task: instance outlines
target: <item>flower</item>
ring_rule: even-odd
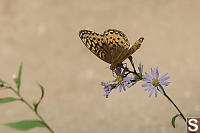
[[[121,71],[121,67],[117,67],[115,70],[116,76],[117,76],[115,80],[112,82],[117,82],[116,86],[114,87],[117,88],[119,87],[119,90],[121,93],[122,87],[125,92],[126,90],[125,86],[126,87],[128,87],[129,88],[137,82],[134,82],[132,81],[136,79],[129,77],[124,77],[126,69],[125,67],[122,73]],[[130,86],[128,85],[131,84]]]
[[[112,89],[111,85],[105,82],[101,82],[101,85],[104,86],[104,90],[106,93],[104,95],[107,99]]]
[[[155,97],[157,97],[157,94],[159,90],[161,94],[165,94],[164,93],[161,87],[159,86],[166,85],[164,86],[170,85],[168,84],[172,82],[166,82],[166,79],[167,81],[170,77],[166,75],[169,73],[164,74],[160,79],[159,76],[158,68],[155,68],[154,71],[151,67],[151,71],[152,77],[147,73],[145,73],[143,81],[148,82],[144,84],[143,83],[142,87],[148,87],[144,90],[147,91],[149,91],[147,92],[151,91],[149,95],[150,96],[154,93],[155,93]]]
[[[120,87],[119,88],[120,93],[123,87],[124,92],[125,90],[126,92],[126,88],[125,87],[131,88],[130,87],[136,83],[134,82],[130,81],[135,79],[134,78],[128,77],[124,77],[124,78],[121,76],[117,76],[117,80],[116,78],[113,82],[118,82],[115,87],[116,88]],[[130,86],[128,85],[131,84]]]

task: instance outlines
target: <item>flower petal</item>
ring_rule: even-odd
[[[158,67],[154,69],[154,75],[155,77],[153,78],[158,79],[159,76]]]
[[[147,88],[143,91],[148,91],[149,92],[152,88],[153,87],[149,87]]]
[[[172,82],[160,82],[160,85],[165,85],[166,86],[170,84]]]
[[[118,80],[116,79],[114,80],[112,81],[115,82]]]
[[[107,99],[110,93],[108,90],[104,95]]]
[[[108,87],[109,90],[112,90],[112,88],[110,84]]]
[[[125,86],[122,86],[124,91],[126,91],[126,90]]]
[[[155,89],[155,86],[150,93],[149,96],[150,96],[154,93]]]
[[[119,82],[115,87],[117,89],[120,84]]]
[[[149,74],[145,72],[145,73],[143,81],[145,81],[152,82],[152,78]]]
[[[165,94],[164,93],[160,86],[158,86],[158,90],[159,90],[161,94]]]
[[[107,99],[112,89],[112,87],[110,85],[104,88],[105,92],[105,93],[104,95]]]
[[[153,86],[152,83],[145,83],[147,84],[142,84],[142,87],[152,87]]]
[[[167,76],[168,73],[165,74],[161,77],[159,79],[160,81]]]
[[[131,83],[131,80],[135,80],[135,79],[130,77],[126,77],[122,79],[124,80],[122,81],[126,82]]]
[[[154,78],[154,71],[151,67],[151,74]]]
[[[124,85],[128,87],[129,88],[131,87],[125,82],[124,81]]]
[[[122,89],[122,85],[120,83],[119,88],[120,93]]]
[[[157,88],[156,86],[155,93],[155,97],[157,97]]]
[[[102,81],[100,85],[102,86],[106,86],[107,83],[103,82]]]
[[[164,78],[160,79],[160,82],[163,82],[169,79],[171,77],[168,76],[166,77],[162,77]]]

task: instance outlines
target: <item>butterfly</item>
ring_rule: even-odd
[[[104,32],[103,34],[99,34],[95,32],[87,30],[81,30],[79,33],[79,37],[80,37],[82,41],[89,50],[99,58],[106,62],[110,64],[110,69],[113,70],[117,67],[122,64],[123,61],[133,54],[136,50],[140,48],[142,41],[143,43],[144,38],[143,37],[139,38],[130,48],[130,44],[126,35],[121,31],[114,29],[109,29],[105,31]]]

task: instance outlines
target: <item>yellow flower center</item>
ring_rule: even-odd
[[[124,82],[123,81],[123,77],[119,75],[118,77],[117,75],[117,81],[120,83]]]
[[[153,87],[154,85],[155,87],[159,86],[159,80],[154,78],[152,80]]]

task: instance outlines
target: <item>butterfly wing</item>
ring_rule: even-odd
[[[129,50],[130,44],[126,35],[121,31],[114,29],[109,29],[105,31],[103,35],[87,30],[81,30],[79,33],[80,38],[88,49],[99,58],[108,63],[111,64],[110,69],[112,70],[119,65],[127,58],[137,50],[140,46],[143,40],[143,38],[140,38]]]
[[[110,53],[110,57],[112,61],[111,63],[111,67],[115,67],[120,64],[121,64],[123,60],[122,60],[124,56],[125,56],[127,52],[129,47],[130,47],[130,44],[126,35],[121,31],[114,29],[109,29],[104,32],[104,36],[106,41],[106,43],[108,46],[108,50]]]
[[[79,33],[79,37],[80,37],[82,41],[89,50],[99,58],[108,63],[111,64],[110,54],[108,47],[108,45],[106,44],[104,36],[100,34],[96,33],[92,31],[86,30],[81,30]]]
[[[123,61],[130,56],[138,49],[139,49],[144,39],[145,38],[141,37],[130,47],[132,48],[129,48],[127,52],[123,57],[122,59]]]

